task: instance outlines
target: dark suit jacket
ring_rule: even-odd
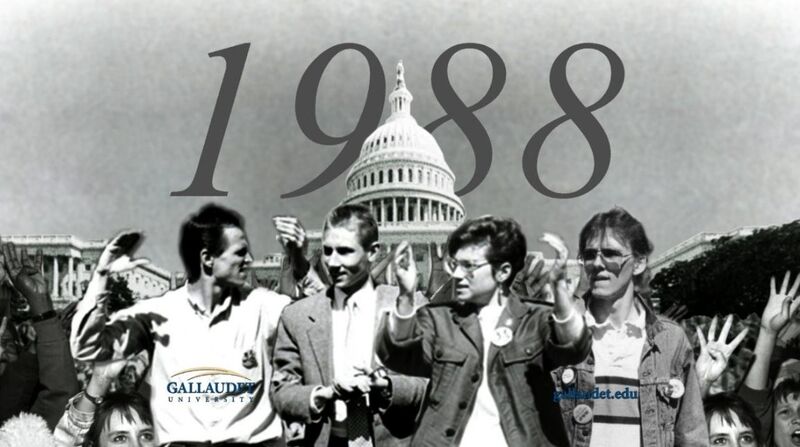
[[[310,410],[310,398],[314,387],[331,385],[333,380],[332,327],[331,297],[333,292],[332,287],[325,292],[294,302],[285,308],[279,324],[273,358],[273,376],[271,381],[270,394],[274,407],[288,427],[287,440],[293,442],[293,431],[297,430],[304,439],[299,445],[327,447],[333,413],[332,404],[324,412],[320,421],[313,423]],[[398,446],[407,445],[427,386],[427,379],[392,374],[392,397],[388,410],[374,417],[375,445],[380,446]],[[393,308],[398,292],[396,287],[378,286],[376,290],[376,335],[380,333],[387,311]]]
[[[556,344],[550,317],[552,310],[549,306],[524,302],[512,294],[498,321],[499,326],[510,319],[513,339],[502,347],[491,345],[488,353],[483,352],[483,338],[477,315],[479,309],[473,305],[451,301],[419,308],[413,320],[413,337],[401,340],[394,339],[385,326],[376,348],[380,358],[386,365],[402,373],[431,378],[430,391],[412,442],[413,446],[445,446],[458,445],[475,404],[479,385],[484,379],[483,358],[488,355],[488,386],[497,405],[502,428],[508,445],[512,447],[543,446],[562,446],[568,443],[558,404],[553,401],[554,385],[548,372],[554,367],[586,358],[591,351],[591,336],[586,328],[579,341],[571,344]]]
[[[51,430],[55,428],[56,424],[63,414],[68,399],[80,390],[68,342],[58,319],[53,318],[33,324],[37,333],[36,344],[36,353],[22,352],[16,362],[8,364],[5,372],[0,378],[0,425],[8,419],[24,411],[40,415],[46,420]]]

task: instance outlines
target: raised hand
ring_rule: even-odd
[[[3,246],[2,261],[15,288],[26,298],[34,316],[40,315],[53,309],[52,302],[48,292],[47,284],[42,273],[43,251],[38,249],[33,259],[28,255],[27,250],[23,248],[18,256],[17,251],[13,243],[5,243]]]
[[[715,335],[717,326],[717,317],[713,318],[709,327],[707,341],[699,327],[696,328],[701,350],[696,362],[695,366],[698,378],[704,388],[708,388],[710,384],[719,378],[724,371],[732,354],[747,335],[748,329],[746,328],[737,335],[730,343],[725,343],[731,327],[733,316],[729,314],[717,339],[715,339]]]
[[[545,233],[540,240],[549,245],[556,251],[556,258],[553,266],[547,274],[547,285],[544,286],[544,293],[554,293],[554,316],[558,319],[570,318],[571,313],[575,311],[573,306],[572,291],[566,282],[566,267],[568,256],[568,250],[566,245],[560,237],[551,233]]]
[[[403,241],[398,246],[395,251],[392,263],[395,274],[397,278],[401,296],[412,297],[416,291],[417,281],[417,270],[412,247],[407,241]]]
[[[286,254],[291,255],[299,253],[304,254],[308,245],[308,241],[306,236],[306,232],[299,220],[295,217],[291,216],[277,216],[273,218],[273,223],[278,234],[276,238],[281,245]]]
[[[547,271],[543,272],[544,266],[544,260],[537,252],[535,256],[527,255],[525,265],[515,278],[511,286],[512,291],[520,296],[547,301],[549,298],[552,302],[552,287],[546,287],[549,283],[549,276]]]
[[[102,362],[97,362],[94,364],[92,376],[87,388],[93,396],[99,397],[105,395],[108,391],[112,383],[119,375],[123,368],[127,365],[128,361],[124,359],[119,359]]]
[[[143,237],[143,232],[136,230],[124,230],[115,236],[105,247],[98,261],[97,267],[95,271],[102,274],[113,273],[121,273],[149,263],[150,261],[146,259],[132,259],[134,253]]]
[[[770,280],[770,296],[762,314],[761,325],[762,329],[771,334],[776,334],[782,330],[800,305],[800,300],[796,299],[796,295],[800,282],[800,274],[798,274],[790,289],[788,285],[790,278],[790,273],[788,270],[785,275],[780,289],[776,291],[776,284],[774,276]]]

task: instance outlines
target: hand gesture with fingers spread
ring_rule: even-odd
[[[116,235],[106,246],[100,257],[95,271],[100,274],[117,273],[121,273],[149,263],[150,261],[146,259],[132,259],[135,251],[143,237],[142,231],[134,230],[125,230]]]
[[[713,318],[708,331],[708,342],[699,327],[696,328],[701,350],[696,362],[696,372],[701,384],[707,386],[719,378],[725,369],[732,354],[747,335],[748,329],[741,331],[731,342],[726,344],[726,340],[728,336],[732,323],[733,315],[728,316],[717,339],[715,336],[717,325],[717,317]]]
[[[537,254],[537,256],[526,255],[526,266],[518,273],[511,286],[512,290],[518,294],[533,299],[539,299],[545,302],[552,293],[551,288],[545,289],[548,283],[548,272],[541,273],[544,267],[544,260]]]
[[[771,277],[770,286],[770,296],[762,314],[761,327],[769,333],[776,334],[784,328],[792,316],[800,305],[800,300],[795,299],[798,288],[800,285],[800,274],[798,274],[790,289],[788,285],[790,278],[790,272],[787,271],[785,275],[780,289],[776,291],[775,277]]]
[[[30,257],[24,247],[20,252],[18,257],[14,243],[5,243],[3,247],[3,260],[9,276],[15,288],[26,298],[34,316],[42,314],[53,309],[51,298],[48,292],[47,284],[42,274],[43,250],[37,250],[34,259]]]

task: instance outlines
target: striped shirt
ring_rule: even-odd
[[[595,383],[601,394],[605,392],[604,397],[594,400],[592,426],[591,447],[616,445],[623,439],[626,446],[641,446],[641,422],[639,408],[639,380],[638,373],[645,336],[645,312],[635,303],[622,327],[615,327],[609,318],[602,324],[597,323],[589,311],[585,313],[587,325],[593,329],[593,342],[592,349],[595,361]]]

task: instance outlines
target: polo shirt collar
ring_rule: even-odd
[[[626,330],[629,334],[641,337],[644,332],[646,327],[646,310],[640,305],[639,301],[635,296],[629,315],[620,327],[616,327],[608,317],[604,323],[598,323],[590,311],[586,312],[585,317],[587,326],[593,329],[595,333],[601,334],[611,330],[619,331]]]

